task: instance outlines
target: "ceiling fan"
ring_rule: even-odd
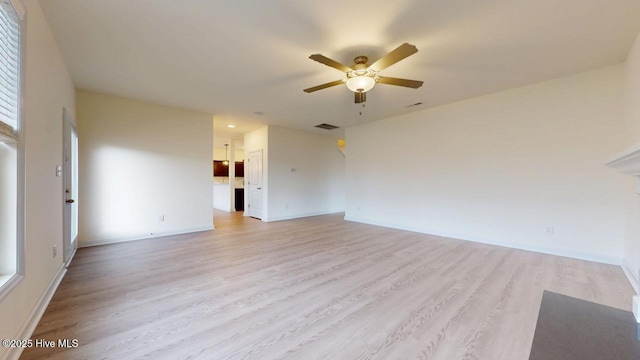
[[[339,85],[344,84],[355,93],[355,103],[364,103],[366,100],[366,92],[372,89],[376,83],[407,87],[416,89],[422,86],[423,81],[405,79],[379,76],[379,72],[388,67],[419,51],[416,46],[406,43],[404,43],[372,64],[368,64],[369,59],[365,56],[357,56],[354,60],[354,65],[349,67],[320,54],[313,54],[308,58],[337,69],[346,73],[346,79],[338,80],[309,88],[302,90],[308,93]]]

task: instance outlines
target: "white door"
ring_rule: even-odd
[[[73,125],[73,120],[70,114],[63,108],[63,127],[64,131],[63,140],[64,144],[63,165],[63,187],[64,213],[64,239],[63,243],[64,251],[64,261],[68,263],[77,248],[78,224],[78,138],[76,130]]]
[[[262,190],[262,181],[263,173],[262,160],[263,162],[262,154],[262,150],[249,153],[248,166],[249,164],[249,180],[248,184],[249,188],[248,210],[249,216],[260,219],[262,218],[262,207],[263,203]]]

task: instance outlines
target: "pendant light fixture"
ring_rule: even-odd
[[[226,166],[230,165],[229,164],[228,155],[228,145],[230,144],[224,144],[225,148],[225,160],[223,161],[223,165]]]

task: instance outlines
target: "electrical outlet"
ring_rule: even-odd
[[[53,257],[55,258],[57,255],[57,245],[53,245]]]
[[[165,221],[165,219],[164,215],[160,215],[159,217],[158,215],[157,222],[160,222],[158,223],[163,222]]]
[[[554,234],[555,230],[556,229],[552,226],[546,228],[546,233],[550,235]]]

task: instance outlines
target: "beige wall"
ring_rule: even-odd
[[[640,180],[636,177],[627,176],[625,179],[626,183],[626,198],[627,202],[625,252],[624,258],[628,276],[632,279],[636,292],[640,293],[640,189]],[[625,148],[640,142],[640,36],[639,34],[625,64],[626,85],[625,102],[626,136],[626,141],[620,145],[618,150],[622,150]]]
[[[618,65],[409,114],[353,127],[347,129],[347,219],[471,240],[613,263],[621,263],[624,251],[625,177],[603,165],[619,150],[624,134],[623,108],[624,66]],[[388,151],[389,146],[401,147],[410,157]]]
[[[74,113],[74,88],[56,43],[42,12],[38,0],[27,0],[26,44],[26,97],[25,101],[26,193],[26,224],[25,277],[0,304],[0,338],[15,339],[21,336],[29,336],[29,326],[34,326],[39,314],[36,306],[57,274],[61,274],[62,266],[62,239],[63,235],[62,220],[63,199],[62,194],[62,178],[55,176],[55,168],[62,163],[62,108],[67,108],[70,112]],[[8,355],[8,349],[0,346],[0,358]],[[58,249],[58,255],[54,258],[52,252],[54,244]]]
[[[212,228],[212,115],[163,106],[135,100],[82,91],[78,91],[76,96],[78,129],[80,146],[79,241],[80,246],[194,231]],[[164,216],[164,222],[158,222],[159,216]]]
[[[336,138],[301,131],[269,126],[268,137],[268,143],[269,183],[267,188],[268,194],[268,216],[265,221],[273,221],[338,212],[344,211],[345,203],[344,177],[345,173],[345,160],[343,155],[339,152]]]
[[[263,181],[262,220],[268,222],[344,211],[344,156],[338,151],[336,138],[273,126],[266,126],[246,134],[244,138],[245,158],[248,158],[250,153],[257,150],[263,150]],[[245,185],[245,215],[249,202],[248,185]],[[248,180],[248,170],[245,170],[246,174]]]

